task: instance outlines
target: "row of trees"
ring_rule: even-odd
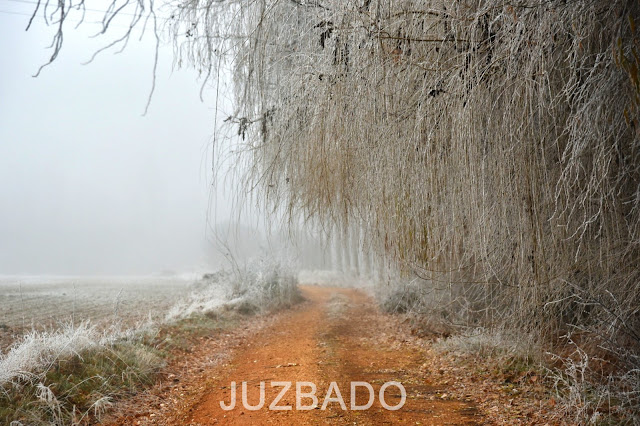
[[[364,246],[392,260],[399,271],[423,277],[426,281],[461,286],[483,301],[476,310],[498,319],[518,320],[520,325],[554,336],[567,330],[567,324],[602,324],[609,338],[634,339],[638,324],[640,192],[637,109],[638,101],[636,3],[624,1],[525,2],[509,4],[499,1],[375,1],[351,2],[329,1],[260,1],[245,3],[190,3],[188,16],[203,33],[189,45],[190,56],[214,70],[221,57],[205,57],[206,52],[228,52],[234,57],[237,111],[230,121],[238,127],[240,155],[249,170],[241,184],[260,190],[260,196],[274,212],[317,219],[327,232],[360,229]],[[227,8],[232,37],[216,38],[221,27],[207,24],[203,17],[222,16],[215,7]]]
[[[241,187],[257,188],[266,207],[295,221],[299,214],[316,222],[336,239],[352,240],[350,233],[358,232],[363,250],[389,262],[395,275],[421,280],[420,311],[466,327],[509,328],[532,334],[549,346],[575,343],[586,357],[604,356],[611,361],[606,370],[616,372],[617,397],[626,407],[638,407],[640,376],[640,165],[638,51],[638,2],[622,0],[522,1],[508,3],[496,0],[426,1],[266,1],[232,4],[231,33],[242,37],[224,39],[214,50],[232,52],[238,109],[230,121],[238,127],[239,143],[235,148],[249,171],[242,176]],[[215,38],[205,23],[201,40],[189,45],[200,63]],[[205,4],[189,9],[207,17]],[[399,286],[401,278],[386,285]]]

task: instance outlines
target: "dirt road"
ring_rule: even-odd
[[[481,420],[473,406],[466,402],[445,400],[440,397],[446,390],[431,386],[420,371],[422,357],[419,349],[390,338],[393,331],[388,324],[388,317],[379,313],[370,298],[356,290],[305,286],[302,290],[307,302],[265,327],[238,347],[227,361],[210,371],[207,385],[199,388],[199,394],[176,412],[167,415],[164,421],[156,416],[154,423],[210,425],[215,424],[396,424],[474,424]],[[381,385],[392,381],[399,382],[406,390],[406,400],[400,409],[394,411],[383,408],[379,396]],[[351,410],[350,382],[368,382],[375,392],[374,404],[367,410]],[[306,410],[296,409],[296,383],[310,382],[316,385],[317,407]],[[402,397],[400,387],[390,384],[384,391],[384,403],[393,408],[400,405]],[[246,403],[257,406],[260,401],[260,383],[264,382],[265,400],[263,408],[253,411],[245,408],[242,401],[242,381],[247,383]],[[275,405],[286,408],[272,411],[268,408],[279,393],[283,391],[283,386],[272,386],[272,382],[291,382],[292,386]],[[356,388],[356,405],[365,406],[369,399],[369,390],[363,385]],[[236,383],[236,408],[226,411],[221,408],[221,401],[227,405],[231,404],[232,382]],[[311,397],[300,397],[301,406],[312,406],[314,401]],[[309,385],[300,384],[300,394],[311,392]],[[325,408],[322,407],[332,382],[335,382]],[[344,401],[346,410],[340,405],[340,398]]]

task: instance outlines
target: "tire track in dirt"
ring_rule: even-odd
[[[397,423],[442,425],[449,424],[476,424],[482,420],[474,406],[467,402],[438,398],[447,390],[430,385],[420,372],[423,356],[418,348],[392,338],[393,330],[388,323],[388,316],[381,314],[369,297],[356,290],[309,286],[302,289],[307,302],[305,307],[291,312],[257,334],[233,355],[227,364],[215,368],[215,378],[194,403],[171,416],[177,424],[207,425],[218,424],[393,424]],[[394,411],[384,409],[378,398],[380,387],[390,381],[400,382],[406,390],[406,401],[400,410]],[[370,409],[359,411],[350,410],[350,385],[351,381],[363,381],[371,384],[375,392],[375,400]],[[313,382],[317,387],[318,408],[309,410],[296,410],[296,382]],[[336,382],[348,410],[343,410],[338,402],[330,402],[325,409],[320,409],[332,381]],[[265,403],[263,408],[255,411],[247,410],[242,403],[242,382],[247,382],[247,403],[258,405],[261,381],[265,383]],[[292,382],[292,386],[278,403],[279,406],[291,406],[290,410],[269,410],[268,406],[283,388],[271,386],[271,382]],[[398,404],[401,397],[398,387],[390,386],[385,392],[386,403],[391,406]],[[221,408],[220,401],[228,405],[231,400],[231,382],[236,382],[236,407],[226,412]],[[356,403],[361,405],[367,404],[368,394],[365,388],[358,388]],[[312,400],[304,398],[301,404],[310,405]],[[309,387],[302,387],[303,392],[309,392]]]

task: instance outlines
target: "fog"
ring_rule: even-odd
[[[193,70],[171,71],[172,51],[167,45],[161,48],[156,91],[147,116],[142,116],[151,85],[153,62],[153,40],[149,33],[140,42],[136,37],[122,54],[106,52],[89,65],[82,65],[105,40],[88,38],[100,27],[86,24],[76,31],[68,27],[61,56],[37,78],[31,77],[52,53],[44,48],[50,43],[53,30],[38,19],[31,31],[25,32],[30,4],[3,2],[0,8],[0,35],[4,41],[0,46],[2,61],[0,84],[0,274],[145,274],[169,270],[182,271],[207,269],[212,266],[211,246],[207,236],[207,214],[214,211],[213,220],[225,220],[230,214],[228,195],[210,193],[211,171],[210,156],[215,114],[215,98],[211,90],[205,90],[203,103],[199,98],[200,83]],[[226,98],[219,100],[220,116],[228,115]]]

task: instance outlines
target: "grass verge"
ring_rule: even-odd
[[[194,314],[173,324],[160,327],[153,332],[142,333],[134,338],[128,338],[105,344],[96,344],[89,348],[57,357],[41,373],[25,373],[0,387],[0,424],[22,425],[73,425],[86,424],[97,421],[117,400],[134,394],[152,385],[160,375],[163,368],[174,359],[191,350],[200,337],[213,334],[217,330],[229,329],[237,325],[242,314],[233,309],[203,314]]]
[[[605,369],[609,363],[606,359],[591,357],[575,343],[555,350],[566,354],[561,356],[545,352],[542,346],[526,336],[507,332],[477,329],[470,332],[437,339],[431,347],[447,364],[462,367],[468,383],[465,391],[479,387],[482,392],[476,399],[487,411],[504,416],[497,422],[509,422],[515,419],[527,424],[549,423],[563,425],[587,424],[606,425],[639,424],[637,411],[639,374],[620,376],[613,373],[614,369]]]

